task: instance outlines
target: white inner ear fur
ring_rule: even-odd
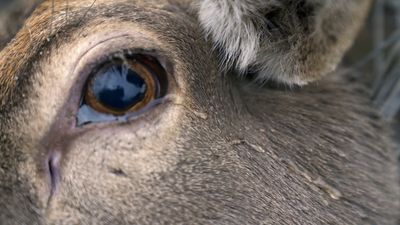
[[[256,80],[262,83],[269,80],[273,80],[290,86],[294,85],[304,85],[323,75],[328,73],[335,69],[343,54],[342,54],[351,42],[353,33],[357,26],[350,25],[345,29],[337,29],[337,32],[343,32],[342,39],[333,47],[329,49],[330,55],[321,53],[321,58],[315,53],[306,57],[309,58],[307,66],[298,61],[298,57],[302,50],[292,46],[287,52],[280,52],[270,48],[267,53],[261,44],[266,41],[262,39],[263,29],[262,27],[266,19],[262,9],[280,8],[285,7],[282,0],[201,0],[198,6],[199,20],[207,36],[211,37],[214,44],[221,52],[220,59],[221,69],[226,70],[232,68],[237,69],[240,74],[246,73],[250,68],[256,72]],[[309,0],[310,4],[324,3],[324,9],[328,10],[321,20],[339,14],[347,17],[338,19],[350,24],[352,19],[349,15],[355,14],[354,9],[357,8],[355,4],[359,4],[361,13],[368,4],[366,0],[362,3],[348,0],[337,1],[331,0]],[[311,62],[313,57],[319,60],[318,65],[314,66]],[[330,46],[315,46],[316,49],[326,49]],[[334,26],[336,23],[340,25],[340,21],[335,21]],[[333,55],[333,51],[339,52]],[[314,40],[314,43],[319,43]]]
[[[258,15],[257,8],[257,1],[252,1],[251,3],[247,0],[221,0],[217,1],[213,0],[204,0],[200,3],[199,12],[199,18],[202,25],[205,30],[207,35],[211,36],[216,46],[217,47],[224,51],[222,62],[223,63],[222,67],[225,69],[234,66],[241,72],[245,72],[251,64],[255,63],[257,59],[257,54],[260,43],[260,34],[252,20],[256,19],[257,17],[262,18],[262,15]]]

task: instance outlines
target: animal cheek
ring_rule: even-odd
[[[182,131],[180,127],[183,122],[182,115],[182,107],[170,105],[165,107],[162,114],[151,118],[119,124],[111,124],[100,129],[93,129],[83,132],[71,139],[65,144],[66,148],[53,155],[54,168],[48,171],[55,176],[59,175],[59,180],[55,179],[58,184],[49,206],[52,211],[62,204],[74,204],[82,199],[92,202],[89,207],[112,204],[100,197],[108,193],[116,194],[111,203],[120,206],[122,201],[135,202],[140,194],[148,189],[151,183],[156,182],[162,173],[168,173],[174,169],[177,163],[179,154],[176,140]],[[85,190],[85,197],[81,190]],[[121,191],[122,190],[129,190],[129,192]],[[86,210],[96,210],[90,208]]]

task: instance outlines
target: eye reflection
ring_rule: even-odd
[[[155,95],[156,90],[150,90],[155,89],[154,84],[151,79],[144,79],[135,71],[127,65],[118,63],[112,63],[99,71],[89,84],[89,90],[85,99],[86,99],[88,103],[97,104],[101,104],[101,106],[97,106],[99,111],[105,111],[105,113],[120,114],[119,112],[124,112],[142,101],[147,101]],[[146,95],[146,91],[153,92]]]
[[[77,120],[78,126],[95,122],[105,122],[125,119],[126,114],[137,112],[149,105],[152,101],[161,97],[166,94],[166,86],[167,82],[165,72],[158,62],[153,58],[149,56],[139,55],[133,56],[124,56],[124,60],[118,57],[114,57],[107,62],[102,64],[90,75],[85,87],[80,108],[77,115]]]

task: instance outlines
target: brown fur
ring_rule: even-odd
[[[347,74],[343,76],[336,73],[316,84],[290,91],[269,87],[256,87],[244,80],[238,80],[234,74],[218,74],[217,57],[211,50],[212,46],[203,38],[196,18],[184,1],[163,0],[141,1],[98,1],[90,8],[92,1],[69,1],[69,18],[65,13],[65,1],[55,1],[55,13],[52,18],[51,1],[46,1],[38,7],[14,39],[0,53],[0,224],[396,224],[399,217],[399,193],[397,167],[387,129],[369,104],[366,91]],[[91,125],[79,128],[70,125],[78,104],[85,72],[92,59],[113,50],[128,47],[153,54],[163,62],[173,83],[169,100],[129,122]],[[60,180],[55,188],[50,186],[48,165],[50,156],[60,157]],[[106,41],[94,50],[91,46],[106,37],[121,34],[120,39]]]
[[[291,86],[296,85],[304,85],[334,71],[346,51],[350,46],[367,12],[372,0],[199,0],[199,19],[206,32],[221,50],[221,62],[228,68],[234,67],[244,73],[251,71],[258,81],[263,82],[271,80]]]
[[[41,0],[14,0],[12,1],[4,1],[8,4],[0,4],[1,8],[0,9],[0,50],[12,39],[22,26],[27,17],[29,16]]]

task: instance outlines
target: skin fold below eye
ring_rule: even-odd
[[[152,57],[144,55],[134,55],[124,54],[121,56],[113,56],[107,61],[100,64],[93,70],[83,90],[81,104],[77,116],[77,125],[81,126],[88,123],[113,121],[122,119],[125,115],[133,113],[140,113],[149,106],[156,104],[154,101],[164,96],[167,90],[167,83],[165,72],[156,59]]]

